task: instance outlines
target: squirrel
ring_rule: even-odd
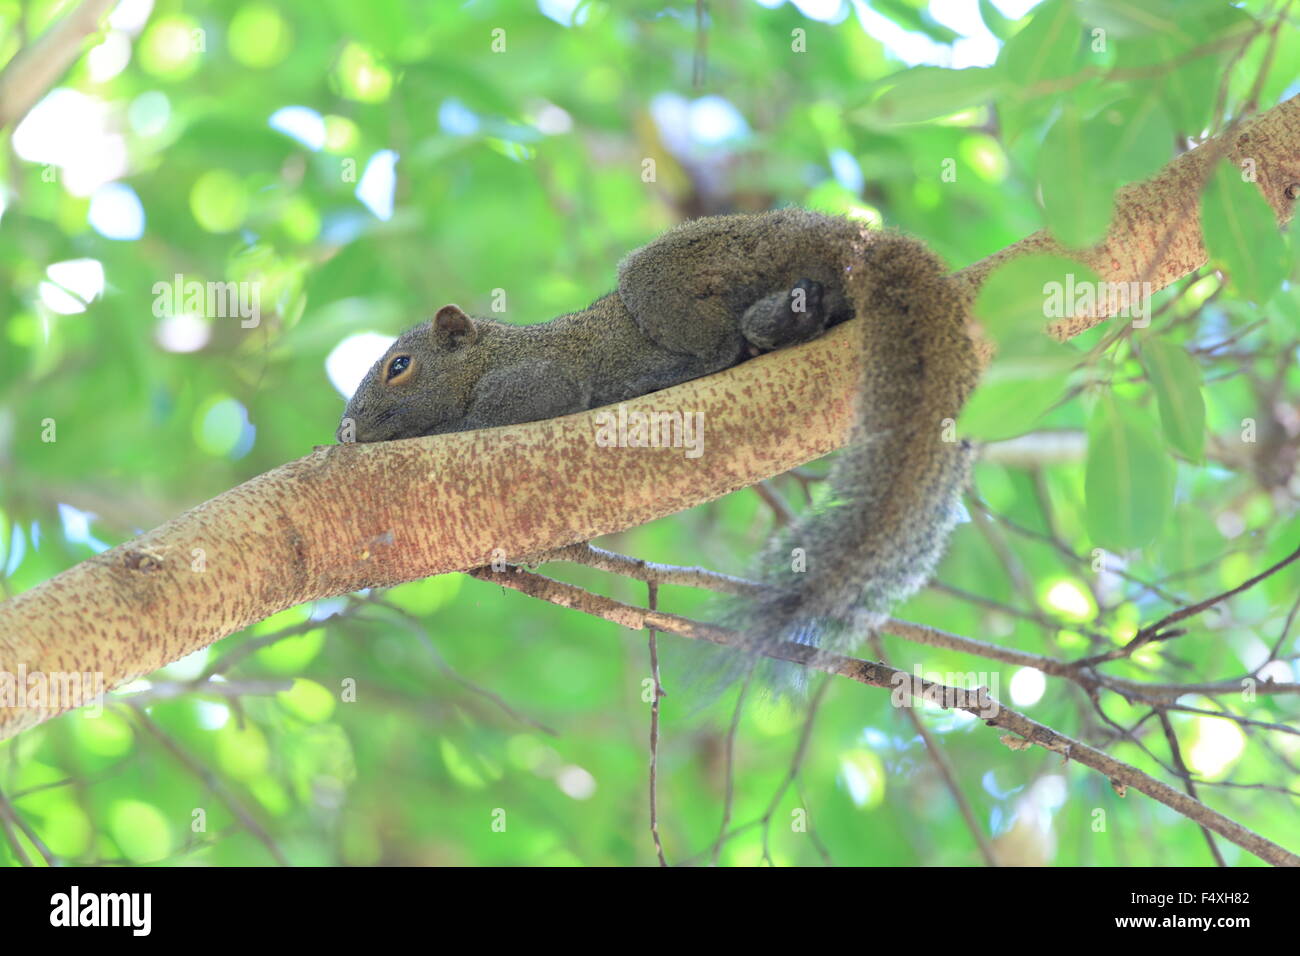
[[[832,326],[861,314],[866,347],[853,436],[830,471],[831,496],[777,533],[761,554],[755,576],[765,587],[759,597],[732,602],[724,617],[754,652],[785,640],[813,645],[827,652],[845,651],[860,628],[879,628],[892,605],[925,585],[961,512],[960,495],[968,479],[971,445],[953,437],[954,421],[977,379],[977,357],[966,327],[967,301],[925,244],[894,232],[866,230],[859,222],[796,208],[763,213],[709,217],[685,222],[624,257],[618,268],[618,287],[586,309],[524,327],[470,316],[455,305],[443,305],[430,320],[402,334],[366,375],[348,404],[337,433],[339,441],[373,442],[528,422],[612,404],[729,368],[752,356],[811,340]]]

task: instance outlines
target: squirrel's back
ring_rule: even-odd
[[[846,293],[845,251],[861,238],[864,226],[850,220],[793,207],[763,213],[716,216],[685,221],[645,246],[630,252],[619,265],[618,294],[652,340],[667,348],[692,354],[725,354],[743,343],[735,320],[754,303],[776,290],[789,290],[801,281],[815,282],[825,290],[822,306],[832,324],[852,317],[854,311]]]

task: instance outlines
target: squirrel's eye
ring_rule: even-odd
[[[392,359],[388,367],[386,377],[386,381],[391,381],[398,376],[407,370],[411,361],[410,356],[405,355],[401,355]]]

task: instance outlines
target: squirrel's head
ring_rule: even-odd
[[[474,378],[473,374],[456,374],[465,367],[480,332],[475,321],[454,304],[441,307],[430,321],[404,332],[366,374],[347,405],[336,435],[339,441],[365,443],[436,434],[457,430],[464,416]]]

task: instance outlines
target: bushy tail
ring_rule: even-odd
[[[955,419],[977,379],[977,360],[966,327],[965,299],[944,274],[944,264],[922,244],[896,233],[867,233],[848,267],[847,288],[866,340],[854,436],[832,468],[830,499],[781,531],[767,544],[752,575],[769,589],[764,597],[735,602],[723,615],[724,622],[744,634],[745,644],[757,651],[787,641],[816,645],[823,652],[842,653],[884,621],[893,605],[921,588],[934,570],[960,512],[960,496],[969,475],[970,445],[955,438]]]

